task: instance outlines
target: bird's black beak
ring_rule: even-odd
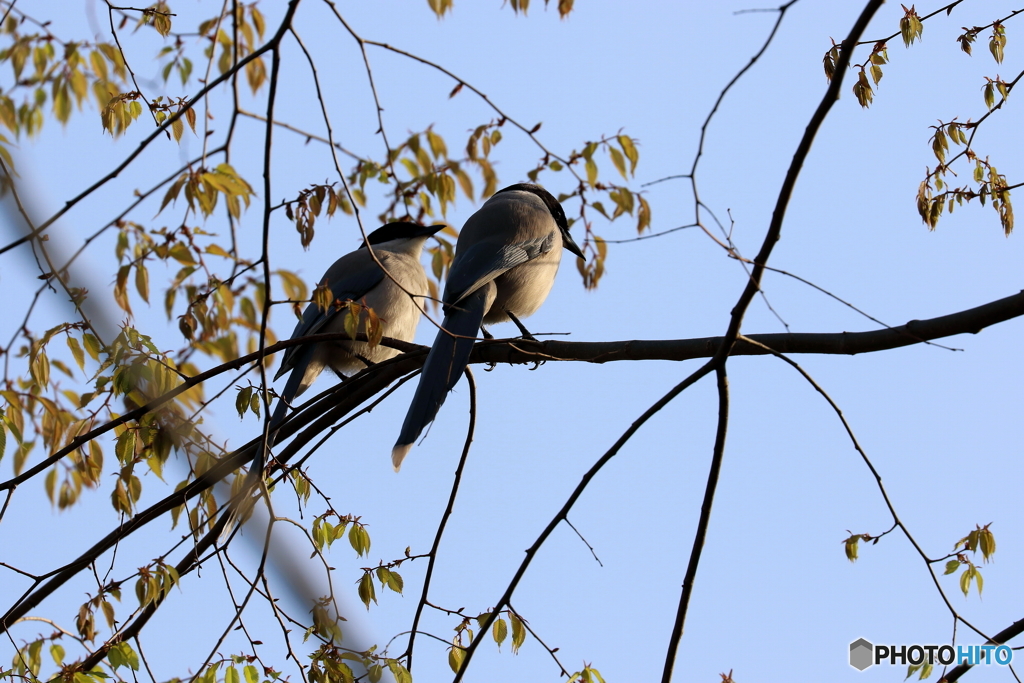
[[[580,247],[575,242],[568,231],[569,230],[562,230],[561,233],[564,248],[576,255],[580,258],[586,260],[586,258]]]
[[[433,235],[449,226],[446,224],[435,224],[437,225],[424,226],[420,235],[429,237]]]

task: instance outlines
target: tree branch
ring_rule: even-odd
[[[985,328],[1024,315],[1024,291],[1016,294],[969,309],[930,319],[909,321],[905,325],[863,332],[749,334],[749,338],[779,353],[845,355],[878,352],[960,334],[976,334]],[[532,341],[519,339],[482,341],[475,346],[469,363],[496,363],[525,364],[535,362],[538,354],[555,361],[584,361],[596,363],[649,360],[683,361],[712,356],[722,343],[722,336],[676,340],[630,340],[599,342]],[[261,355],[257,351],[194,376],[170,392],[154,399],[145,405],[72,440],[69,444],[20,475],[0,483],[0,491],[9,490],[31,478],[91,440],[122,424],[142,417],[188,389],[216,376],[256,361]],[[428,349],[415,344],[384,338],[381,343],[412,355],[404,355],[389,362],[403,360],[402,372],[412,372],[420,367]],[[336,333],[286,340],[266,348],[264,356],[269,356],[291,346],[315,340],[326,341],[352,339],[346,333]],[[771,352],[740,340],[732,348],[731,355],[764,355]],[[385,364],[379,364],[362,372],[371,376]],[[295,431],[283,427],[280,439]],[[392,379],[380,382],[378,390],[383,389]],[[345,392],[344,384],[331,390]]]

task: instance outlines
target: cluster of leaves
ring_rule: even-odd
[[[431,9],[439,18],[443,18],[445,14],[453,8],[453,0],[427,0],[428,5]],[[558,0],[557,6],[560,18],[564,18],[570,14],[573,9],[575,0]],[[530,4],[530,0],[510,0],[510,5],[514,12],[526,14]],[[550,0],[544,0],[545,7],[549,5]]]
[[[982,554],[983,562],[987,564],[996,550],[996,542],[993,534],[990,529],[990,523],[983,526],[978,526],[967,535],[956,542],[954,550],[955,557],[946,562],[944,574],[948,575],[957,572],[962,565],[964,569],[960,577],[959,585],[966,598],[969,592],[972,582],[976,583],[978,594],[981,595],[983,588],[983,580],[980,570],[965,554],[969,552],[975,555],[980,550]]]
[[[987,113],[975,122],[960,123],[955,119],[932,127],[935,132],[930,141],[932,150],[939,163],[934,170],[929,168],[918,189],[916,200],[919,215],[930,229],[935,229],[943,212],[952,213],[954,208],[977,198],[983,206],[989,202],[997,214],[1005,234],[1010,235],[1014,226],[1014,216],[1010,193],[1013,187],[986,157],[982,159],[972,147],[977,127],[1005,102],[1016,81],[1008,82],[997,76],[986,78],[982,90]],[[860,105],[866,108],[872,103],[875,90],[883,77],[882,66],[888,63],[886,41],[899,34],[906,48],[922,39],[925,20],[945,11],[948,16],[957,2],[921,18],[913,5],[909,8],[901,4],[904,15],[900,20],[899,32],[883,40],[875,41],[869,58],[862,64],[852,65],[860,70],[852,90]],[[1003,62],[1007,40],[1005,22],[1021,12],[1016,11],[985,26],[964,27],[957,41],[964,53],[971,55],[974,41],[981,33],[990,29],[989,50],[997,65]],[[947,188],[944,178],[951,172],[956,175],[953,164],[962,157],[974,165],[972,176],[973,183]],[[826,78],[831,81],[843,47],[833,41],[832,47],[825,55],[823,62]],[[947,156],[951,143],[963,148],[947,162]]]
[[[463,615],[462,619],[456,627],[451,646],[448,650],[448,663],[453,672],[458,673],[464,661],[466,650],[475,637],[473,626],[475,621],[482,633],[490,632],[492,638],[499,648],[509,636],[509,627],[511,623],[511,647],[513,654],[517,653],[526,640],[526,622],[516,613],[509,609],[496,614],[489,610],[472,617]],[[503,615],[507,615],[508,621]]]
[[[371,540],[364,524],[360,522],[359,518],[351,515],[341,516],[332,510],[315,518],[312,525],[312,535],[314,554],[329,550],[334,541],[346,537],[346,529],[349,543],[358,556],[368,555],[371,545]],[[329,517],[337,517],[339,521],[335,524],[329,521]]]
[[[943,212],[952,213],[955,207],[977,198],[983,207],[989,200],[999,219],[1005,235],[1009,235],[1014,229],[1014,215],[1010,192],[1011,186],[1006,179],[987,158],[979,159],[968,147],[963,155],[974,162],[972,177],[974,187],[967,185],[947,189],[943,179],[949,166],[941,166],[927,176],[920,184],[917,196],[917,207],[924,223],[931,229],[935,229]]]
[[[311,557],[329,550],[333,542],[346,537],[346,529],[349,543],[358,556],[369,556],[371,540],[365,526],[356,516],[339,514],[332,509],[314,519],[311,530],[311,538],[314,549]],[[362,576],[357,580],[357,594],[368,610],[371,602],[377,603],[376,592],[373,580],[375,576],[381,585],[401,595],[404,587],[404,581],[401,575],[396,571],[403,563],[416,557],[411,555],[407,547],[405,557],[371,568],[364,567]],[[314,611],[314,625],[307,630],[306,637],[315,632],[329,640],[333,638],[340,642],[340,633],[336,637],[333,632],[337,627],[336,622],[329,620],[323,613],[319,619]],[[308,487],[296,488],[299,494],[308,496]],[[337,524],[328,520],[337,517]]]
[[[978,567],[966,556],[966,552],[976,553],[980,549],[985,563],[989,561],[996,548],[995,539],[987,523],[984,527],[978,526],[966,536],[956,542],[951,558],[946,561],[944,575],[953,574],[964,566],[964,571],[960,574],[959,587],[966,598],[973,582],[976,586],[980,598],[983,588],[983,577]],[[930,677],[933,672],[934,665],[925,660],[920,663],[908,665],[907,680],[916,673],[919,680],[924,680]],[[940,562],[948,558],[943,558],[934,562]]]
[[[968,552],[975,554],[980,550],[985,563],[989,562],[996,549],[996,542],[988,523],[984,526],[978,526],[966,536],[957,541],[954,546],[953,553],[934,562],[945,562],[944,574],[951,574],[959,570],[961,566],[965,567],[960,579],[960,587],[965,596],[968,594],[972,582],[976,582],[979,595],[981,594],[983,582],[980,570],[967,556]],[[870,534],[852,534],[843,541],[847,559],[854,563],[858,558],[859,543],[863,541],[875,545],[896,526],[877,537]]]
[[[987,78],[983,91],[988,112],[976,122],[959,123],[956,119],[932,127],[935,132],[931,140],[932,151],[939,163],[934,170],[928,169],[926,176],[919,186],[917,197],[917,210],[930,229],[935,229],[943,212],[952,213],[955,207],[977,198],[983,206],[989,201],[997,214],[1005,234],[1009,236],[1014,226],[1014,216],[1010,190],[1017,185],[1011,186],[1004,175],[1000,173],[987,157],[981,159],[972,146],[978,126],[1006,101],[1012,85],[998,78],[994,79]],[[972,183],[947,188],[944,178],[953,170],[953,164],[962,158],[973,164]],[[951,143],[963,148],[947,161]],[[994,100],[997,92],[1000,96],[998,103]]]
[[[220,49],[217,67],[221,74],[228,73],[238,61],[252,53],[262,44],[266,26],[264,17],[258,8],[258,2],[248,3],[234,3],[233,17],[230,8],[220,15],[209,19],[201,23],[198,29],[199,34],[209,39],[209,44],[204,53],[205,58],[212,60],[216,49]],[[245,64],[245,75],[252,92],[256,94],[266,82],[267,72],[262,57],[256,57]],[[225,27],[230,26],[237,31],[237,43]]]
[[[576,197],[580,201],[577,217],[568,216],[570,228],[577,221],[582,222],[586,230],[585,254],[589,251],[592,257],[588,262],[577,259],[577,266],[586,289],[595,289],[604,273],[607,250],[607,243],[594,232],[588,209],[593,209],[610,223],[626,215],[637,218],[636,228],[639,235],[651,227],[651,207],[643,194],[626,186],[608,182],[600,178],[596,154],[601,151],[606,152],[613,165],[625,181],[633,177],[639,160],[639,152],[635,140],[621,133],[615,136],[588,142],[579,150],[573,150],[564,160],[547,153],[527,175],[530,180],[537,182],[542,171],[560,172],[568,167],[576,179],[576,187],[572,192],[558,194],[560,204]],[[606,197],[609,207],[600,199],[590,199],[593,193]],[[584,174],[580,175],[573,168],[582,162]],[[531,133],[539,129],[539,124]]]
[[[373,578],[376,577],[382,588],[387,588],[398,594],[402,594],[404,587],[404,581],[401,575],[391,568],[400,564],[408,557],[388,564],[383,564],[375,568],[363,568],[363,574],[357,583],[358,596],[368,610],[371,602],[377,604],[376,591]]]
[[[63,335],[71,352],[79,366],[84,368],[84,355],[82,343],[94,359],[98,359],[100,345],[95,336],[87,332],[81,334],[82,344],[78,337],[85,324],[62,324],[48,330],[39,339],[26,332],[27,343],[16,352],[19,357],[26,358],[29,372],[28,377],[23,377],[0,392],[6,403],[0,414],[0,460],[4,454],[7,431],[13,436],[16,445],[13,456],[13,470],[16,475],[22,472],[35,443],[29,434],[34,433],[41,437],[44,448],[51,454],[60,450],[93,425],[89,417],[76,417],[73,412],[89,402],[90,394],[83,397],[70,390],[61,390],[59,382],[50,377],[51,366],[71,378],[74,372],[64,362],[48,353],[48,345],[56,337]],[[65,465],[72,469],[74,483],[71,489],[60,493],[66,505],[72,504],[83,484],[95,487],[102,461],[102,452],[98,445],[90,445],[90,453],[86,455],[76,451]],[[55,481],[47,482],[47,490],[56,490]],[[69,403],[73,409],[65,408]]]
[[[66,650],[58,641],[65,637],[77,638],[72,634],[57,630],[47,636],[42,636],[26,643],[17,650],[12,660],[12,668],[6,671],[0,671],[0,680],[8,676],[15,677],[34,683],[41,681],[43,647],[49,642],[48,653],[59,670],[58,679],[63,680],[73,680],[77,683],[107,683],[111,677],[98,667],[85,672],[74,662],[66,662]],[[105,599],[97,598],[81,608],[76,622],[80,636],[78,639],[84,641],[92,640],[95,636],[91,608],[94,603],[102,605],[103,612],[112,628],[114,621],[113,607]],[[111,645],[107,653],[107,659],[114,673],[119,667],[126,667],[137,672],[140,667],[140,657],[128,642],[119,642]],[[111,591],[120,599],[120,591],[115,589]]]
[[[222,163],[212,169],[198,168],[184,173],[170,185],[161,205],[161,210],[177,199],[183,189],[189,212],[196,213],[197,211],[207,218],[212,215],[217,206],[220,196],[224,197],[230,216],[237,220],[241,218],[242,209],[241,200],[247,208],[254,193],[251,186],[239,175],[230,164]]]
[[[339,624],[339,615],[332,613],[332,598],[328,596],[320,599],[312,610],[312,623],[305,631],[304,640],[314,635],[322,642],[310,656],[309,680],[321,683],[352,683],[359,679],[348,662],[353,662],[364,670],[369,681],[381,681],[385,666],[396,681],[411,682],[411,674],[399,660],[378,655],[375,647],[360,653],[341,646],[342,634]],[[339,514],[332,509],[314,518],[311,530],[311,539],[314,547],[313,556],[329,550],[334,541],[347,537],[349,544],[359,557],[368,556],[371,540],[364,524],[356,516]],[[393,569],[409,559],[415,559],[406,549],[406,557],[373,569],[363,567],[363,575],[357,582],[359,596],[369,610],[370,602],[376,602],[373,575],[377,577],[381,584],[400,594],[404,584],[402,577]],[[293,469],[296,492],[308,500],[309,490],[306,476]],[[330,522],[336,517],[337,523]]]
[[[376,655],[373,651],[354,652],[340,648],[332,644],[324,644],[311,654],[311,663],[308,676],[311,683],[354,683],[363,678],[356,676],[347,661],[357,662],[366,672],[366,679],[373,683],[379,683],[383,678],[385,667],[397,683],[412,683],[411,673],[398,659]]]
[[[96,414],[114,398],[123,397],[128,402],[139,406],[181,384],[179,373],[196,369],[187,363],[178,369],[171,360],[163,357],[148,338],[128,326],[105,348],[91,332],[79,332],[80,325],[64,324],[49,330],[40,339],[34,339],[18,353],[29,357],[30,379],[18,379],[15,387],[0,391],[5,401],[0,428],[0,459],[3,455],[7,431],[13,436],[16,444],[13,466],[15,476],[21,473],[35,444],[26,434],[37,434],[51,457],[59,451],[72,449],[66,456],[56,461],[44,480],[45,490],[52,504],[63,510],[76,503],[84,487],[98,487],[103,467],[103,451],[98,441],[90,440],[73,449],[73,445],[96,425]],[[201,388],[195,387],[181,394],[176,401],[148,414],[132,427],[122,424],[114,428],[117,435],[115,450],[121,468],[112,498],[115,509],[129,513],[141,492],[141,484],[134,472],[135,465],[143,461],[158,477],[172,447],[187,439],[193,429],[183,413],[183,407],[197,407],[202,395]],[[74,376],[72,370],[59,359],[49,359],[48,344],[62,333],[79,369],[85,370],[85,353],[100,365],[93,376],[94,390],[83,394],[62,387],[49,376],[51,364],[70,378]],[[102,398],[100,406],[82,414],[97,398]],[[32,431],[26,433],[26,419]]]
[[[77,683],[108,683],[109,677],[103,670],[82,671],[73,663],[65,663],[66,653],[65,648],[57,641],[66,636],[64,632],[57,630],[47,636],[41,636],[25,644],[17,650],[12,660],[12,669],[0,672],[0,678],[19,678],[30,683],[39,683],[43,662],[43,647],[49,642],[48,653],[59,670],[60,680],[73,680]],[[137,654],[133,661],[138,664]],[[130,646],[125,646],[130,650]]]
[[[853,86],[855,96],[862,107],[869,107],[872,101],[874,94],[873,86],[877,87],[883,76],[882,66],[888,62],[887,48],[885,43],[876,43],[868,60],[865,64],[859,65],[860,69],[857,79]],[[870,72],[871,82],[867,79]],[[837,49],[834,45],[833,50]]]
[[[336,184],[314,184],[300,192],[295,200],[291,200],[284,205],[286,216],[295,223],[295,227],[300,236],[300,242],[304,249],[308,249],[314,238],[314,224],[321,213],[325,213],[328,218],[333,217],[339,207],[345,215],[354,215],[353,209],[343,189],[339,189]],[[360,189],[355,195],[360,205],[365,205],[365,197]]]
[[[265,669],[265,675],[261,676],[258,668],[252,662],[256,660],[252,656],[244,655],[231,655],[230,657],[212,663],[193,679],[195,683],[271,683],[280,679],[281,675],[269,668]],[[108,657],[113,665],[113,660]]]
[[[106,111],[114,99],[121,98],[128,73],[122,54],[115,44],[103,42],[97,43],[62,41],[42,26],[36,26],[24,15],[12,11],[0,31],[0,39],[9,44],[0,50],[0,63],[9,63],[13,72],[13,85],[0,94],[0,123],[16,137],[23,135],[32,136],[39,133],[45,120],[47,102],[54,117],[62,124],[67,123],[75,107],[80,109],[91,91],[99,110]],[[4,146],[9,142],[3,137],[0,147],[6,163],[10,163],[9,155]],[[119,118],[111,132],[118,135],[124,129]],[[42,32],[22,32],[27,25],[42,28]]]
[[[880,540],[882,536],[873,536],[870,534],[852,534],[844,540],[844,548],[847,559],[851,562],[856,562],[859,557],[859,543],[863,541],[866,543],[870,542],[872,545],[876,545]]]
[[[413,134],[391,149],[386,160],[359,159],[347,177],[347,187],[355,206],[366,207],[366,184],[371,180],[394,186],[390,201],[377,218],[382,224],[399,215],[420,223],[444,216],[455,202],[458,191],[471,201],[486,199],[499,189],[499,179],[489,157],[504,137],[502,130],[510,121],[503,116],[472,129],[467,139],[463,157],[453,158],[443,137],[431,128]],[[543,171],[557,172],[583,165],[583,175],[573,172],[576,187],[571,192],[558,194],[559,202],[579,199],[578,217],[569,217],[570,226],[577,220],[583,220],[587,238],[585,247],[594,258],[578,264],[585,287],[594,289],[605,272],[606,245],[593,231],[587,209],[592,209],[609,221],[628,215],[636,219],[637,232],[642,233],[651,226],[651,207],[644,196],[624,185],[602,181],[599,176],[598,152],[604,151],[619,174],[627,181],[634,176],[639,159],[639,151],[635,140],[623,134],[586,143],[563,158],[546,151],[536,166],[525,174],[530,181],[539,182]],[[331,217],[339,206],[346,213],[353,211],[345,190],[334,185],[313,185],[285,204],[286,214],[294,221],[304,248],[313,240],[313,225],[323,211]],[[441,281],[455,251],[447,239],[438,236],[437,245],[429,247],[434,277]],[[473,178],[476,174],[483,182],[483,188],[476,194]],[[528,133],[532,137],[542,127],[537,123]],[[436,299],[436,284],[431,282],[431,297]],[[461,83],[452,92],[452,97],[462,89]],[[404,169],[406,175],[398,175],[396,168]],[[607,199],[591,199],[594,193]]]
[[[253,265],[236,258],[216,241],[217,236],[198,226],[181,225],[173,230],[165,227],[150,229],[132,221],[119,221],[116,253],[119,264],[113,292],[118,306],[127,314],[132,315],[130,284],[134,284],[134,293],[147,304],[150,299],[150,276],[148,263],[159,262],[166,269],[178,268],[164,291],[164,309],[169,321],[177,317],[179,330],[194,347],[225,363],[241,355],[240,332],[247,332],[246,350],[252,353],[258,346],[265,292],[264,283],[248,274]],[[273,273],[279,278],[289,299],[303,301],[308,298],[305,282],[291,271],[278,270]],[[216,188],[231,174],[229,166],[217,173],[187,174],[187,179],[179,178],[186,190],[193,179],[200,184],[212,182],[209,197],[225,191]],[[225,280],[221,280],[215,267],[208,262],[209,257],[226,260],[234,272]],[[175,307],[180,297],[187,303],[184,312]],[[268,343],[276,341],[272,328],[266,331]],[[227,196],[236,200],[245,194]],[[245,182],[238,179],[239,188]]]
[[[80,607],[76,620],[76,629],[83,640],[88,641],[94,640],[96,636],[95,613],[98,608],[102,613],[109,629],[114,630],[117,622],[113,603],[106,598],[111,597],[120,603],[121,597],[120,584],[108,584],[96,596],[91,598]]]
[[[573,683],[576,681],[580,681],[580,683],[605,683],[605,680],[597,669],[588,664],[581,670],[570,675],[566,683]]]
[[[111,497],[112,504],[117,511],[131,515],[141,495],[142,487],[136,468],[144,464],[147,470],[162,480],[164,467],[173,448],[188,450],[199,445],[193,440],[196,435],[195,426],[187,411],[194,410],[201,405],[203,398],[202,388],[197,386],[184,391],[172,402],[166,403],[157,410],[149,412],[133,423],[122,423],[115,427],[115,454],[120,468]],[[197,373],[198,369],[187,362],[177,366],[173,360],[158,351],[150,339],[129,326],[125,326],[109,347],[97,373],[97,395],[110,384],[110,398],[122,397],[128,407],[137,407],[147,404],[154,398],[164,395],[182,384],[182,375]]]

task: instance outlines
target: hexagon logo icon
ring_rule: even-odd
[[[861,672],[873,665],[873,653],[874,645],[862,637],[850,643],[849,650],[849,664]]]

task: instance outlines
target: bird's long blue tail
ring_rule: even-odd
[[[461,301],[446,315],[425,362],[414,397],[408,411],[398,439],[392,451],[393,468],[398,471],[404,458],[425,427],[433,420],[448,394],[458,381],[466,367],[488,303],[488,286],[484,286]]]

